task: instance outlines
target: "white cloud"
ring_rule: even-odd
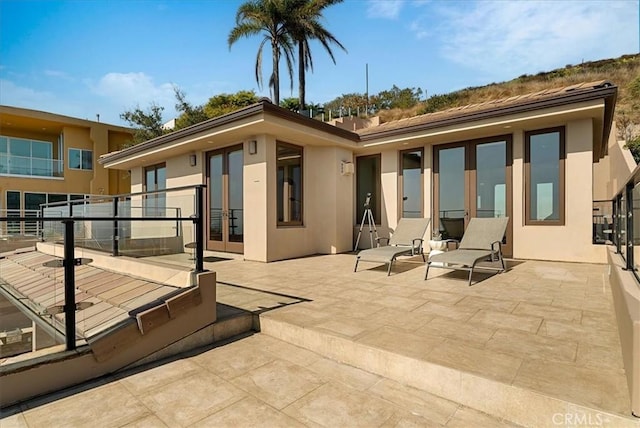
[[[105,75],[95,84],[90,81],[85,82],[94,93],[111,101],[129,108],[138,105],[143,108],[147,107],[152,102],[164,106],[169,110],[169,106],[173,107],[174,99],[173,83],[154,84],[153,78],[142,72],[120,73],[112,72]]]
[[[57,70],[45,70],[44,69],[43,74],[48,77],[52,77],[61,79],[69,81],[73,81],[74,79],[67,73],[63,71]]]
[[[369,0],[368,4],[367,13],[367,17],[372,18],[397,19],[404,4],[404,0]]]
[[[4,105],[41,110],[46,110],[46,106],[51,105],[55,102],[56,97],[53,93],[44,91],[39,91],[29,88],[20,86],[9,80],[4,79],[0,79],[0,104]]]
[[[417,38],[434,37],[430,41],[441,46],[441,54],[446,58],[464,66],[495,76],[510,76],[526,73],[533,73],[563,66],[569,63],[576,64],[583,60],[591,60],[617,56],[638,51],[638,8],[635,2],[619,0],[606,2],[596,1],[585,2],[569,1],[488,1],[466,2],[459,8],[460,3],[436,3],[436,8],[431,8],[429,22],[439,22],[432,30],[428,25],[426,18],[416,20],[410,25]]]

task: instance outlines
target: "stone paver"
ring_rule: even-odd
[[[604,265],[526,261],[512,262],[510,270],[467,286],[466,274],[436,270],[425,282],[423,264],[415,260],[401,261],[388,278],[385,268],[367,265],[353,274],[354,255],[317,256],[266,264],[233,260],[205,263],[205,267],[218,273],[218,302],[258,313],[264,327],[270,326],[272,337],[261,334],[185,357],[182,365],[160,376],[152,371],[176,363],[178,359],[147,370],[162,388],[136,391],[132,385],[144,386],[135,376],[145,376],[143,372],[116,378],[94,390],[120,383],[133,398],[129,404],[136,419],[125,424],[142,426],[142,421],[159,421],[169,426],[260,426],[268,416],[276,426],[417,426],[500,426],[509,414],[534,414],[540,425],[553,425],[551,418],[558,404],[584,406],[627,417],[629,401],[616,327],[611,310],[611,294]],[[465,404],[469,390],[486,402],[486,411],[501,417],[493,417],[424,391],[429,384],[437,394]],[[400,383],[363,368],[370,362],[389,374],[400,374],[413,382]],[[25,408],[5,420],[28,423],[31,409]],[[172,407],[196,409],[188,414],[176,414]],[[538,394],[539,400],[530,403],[524,392]],[[136,399],[148,410],[137,415]],[[243,415],[248,407],[255,407],[257,416]],[[173,381],[182,370],[185,376]],[[349,366],[333,360],[350,361]],[[392,366],[400,360],[405,367]],[[274,338],[281,335],[287,342]],[[190,398],[197,391],[198,398]]]
[[[325,358],[263,334],[256,334],[225,345],[192,352],[182,357],[139,368],[3,410],[0,422],[1,427],[69,426],[126,427],[296,427],[311,426],[334,427],[468,426],[472,421],[475,426],[514,426],[508,423],[428,393]],[[236,364],[231,361],[234,355],[255,355],[250,364]],[[291,359],[299,359],[299,365]]]

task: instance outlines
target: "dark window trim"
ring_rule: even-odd
[[[76,171],[92,171],[94,170],[93,163],[93,149],[87,149],[71,147],[67,147],[67,157],[68,155],[67,164],[68,169]],[[80,152],[80,167],[78,168],[71,167],[69,163],[71,157],[70,152],[72,150],[76,150]],[[91,168],[83,168],[82,161],[83,163],[83,152],[91,152],[92,154],[92,159]]]
[[[277,219],[278,215],[276,210],[276,218],[277,226],[278,228],[297,227],[304,227],[304,181],[305,183],[304,176],[305,172],[304,161],[305,152],[303,146],[276,140],[276,150],[275,154],[276,158],[276,182],[277,184],[278,156],[278,147],[282,146],[301,151],[300,152],[300,200],[300,216],[301,220],[291,221],[280,221]],[[276,200],[276,209],[278,209],[277,205],[278,201]]]
[[[565,196],[566,182],[565,177],[566,145],[565,130],[564,126],[554,127],[525,132],[524,174],[524,217],[524,225],[532,225],[565,226]],[[530,159],[530,142],[531,136],[545,134],[553,133],[555,132],[559,133],[559,179],[558,200],[559,220],[531,220],[531,214],[530,185],[531,178]]]
[[[424,161],[425,151],[424,147],[418,147],[416,148],[403,150],[399,150],[398,165],[398,219],[402,218],[403,210],[404,184],[403,154],[420,151],[421,152],[420,173],[420,195],[421,199],[420,210],[420,217],[424,217],[424,198],[425,194],[424,189]]]
[[[359,209],[358,204],[359,204],[358,197],[358,178],[359,162],[364,159],[374,158],[378,158],[380,167],[380,173],[377,178],[376,187],[377,194],[373,194],[375,207],[372,209],[375,225],[382,225],[382,208],[381,204],[382,194],[381,178],[382,164],[382,157],[380,152],[376,154],[366,155],[360,156],[356,156],[355,161],[355,173],[356,177],[355,181],[356,191],[356,195],[355,199],[356,205],[354,213],[357,218]],[[359,226],[362,221],[362,216],[355,219],[355,224]]]
[[[159,190],[166,190],[166,181],[165,184],[165,189],[158,189],[158,176],[157,171],[161,168],[165,168],[165,181],[166,179],[166,162],[155,164],[143,167],[143,171],[144,181],[143,185],[144,187],[144,192],[148,192],[147,173],[148,171],[153,170],[155,171],[155,188],[152,192],[156,192]],[[165,197],[166,193],[152,193],[154,194],[144,196],[144,209],[143,211],[146,216],[146,211],[149,207],[147,205],[147,201],[153,201],[153,208],[157,210],[160,208],[157,203],[159,194]],[[161,217],[165,216],[166,210],[166,201],[165,199],[164,206],[165,211],[161,213],[159,212],[152,214],[157,217]]]

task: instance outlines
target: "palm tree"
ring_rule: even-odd
[[[305,75],[306,70],[313,70],[313,65],[309,41],[314,39],[319,41],[325,49],[335,64],[336,62],[330,44],[335,44],[346,52],[346,48],[322,25],[321,20],[323,17],[322,12],[327,7],[341,2],[344,0],[284,0],[287,4],[288,13],[285,16],[287,30],[298,47],[298,67],[299,89],[299,101],[300,109],[305,109],[306,82]]]
[[[284,53],[290,77],[293,73],[292,59],[293,55],[293,42],[285,26],[287,12],[285,0],[251,0],[241,5],[236,14],[236,25],[231,31],[228,37],[229,49],[239,38],[254,36],[262,33],[263,38],[260,44],[256,59],[255,74],[258,85],[262,88],[262,54],[264,46],[269,42],[271,46],[273,66],[271,76],[269,80],[269,85],[272,90],[273,101],[277,106],[279,102],[279,85],[280,81],[279,68],[280,57]]]

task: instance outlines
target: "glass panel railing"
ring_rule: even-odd
[[[27,213],[23,210],[16,213],[0,212],[0,229],[5,236],[13,229],[24,232],[32,222],[37,228],[37,235],[48,244],[54,244],[56,257],[33,251],[9,253],[12,249],[7,239],[0,240],[0,252],[7,253],[0,260],[0,305],[11,309],[0,314],[0,358],[10,357],[55,346],[60,350],[74,348],[96,334],[129,317],[128,308],[114,301],[136,299],[147,291],[131,289],[104,299],[100,296],[110,293],[101,269],[87,264],[89,259],[98,257],[96,250],[108,252],[112,255],[136,257],[157,257],[152,261],[177,265],[200,272],[204,270],[202,253],[204,236],[203,186],[162,191],[166,206],[154,208],[154,215],[150,217],[146,202],[148,194],[106,196],[44,204],[39,211]],[[75,254],[72,269],[74,282],[68,283],[65,273],[71,265],[62,263],[62,254]],[[65,316],[74,317],[73,325],[67,325]],[[139,283],[146,290],[150,286],[137,280],[126,283]],[[133,272],[120,273],[127,275]]]
[[[11,155],[4,153],[0,153],[0,174],[29,176],[48,177],[63,177],[63,161],[61,160]]]
[[[613,244],[613,231],[614,227],[613,220],[613,205],[612,201],[609,200],[605,201],[593,201],[592,230],[592,240],[593,244]]]

